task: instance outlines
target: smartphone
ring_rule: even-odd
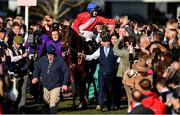
[[[168,67],[167,70],[168,73],[170,73],[174,70],[173,69],[172,67]]]
[[[135,49],[135,52],[141,52],[141,49]]]

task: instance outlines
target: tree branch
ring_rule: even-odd
[[[63,4],[70,6],[71,7],[74,5],[71,3],[66,2],[66,3]]]
[[[53,0],[49,0],[48,2],[48,0],[44,0],[45,4],[46,7],[51,11],[53,11],[53,6],[52,3],[53,5]]]
[[[46,14],[51,15],[52,15],[53,11],[48,10],[47,7],[42,4],[38,4],[40,8],[46,12]]]
[[[30,15],[38,16],[42,18],[44,17],[44,14],[43,14],[39,12],[30,12]]]
[[[59,6],[58,10],[59,14],[62,9],[62,5],[63,6],[66,1],[67,3],[67,0],[62,0],[62,1]]]
[[[77,3],[70,7],[65,9],[63,12],[58,15],[58,18],[60,18],[70,11],[71,9],[79,6],[83,4],[84,2],[85,1],[81,1]]]

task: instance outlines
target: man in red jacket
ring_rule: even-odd
[[[140,81],[139,84],[142,90],[143,97],[144,97],[141,101],[142,105],[147,108],[149,108],[156,114],[154,115],[161,114],[166,114],[166,105],[159,99],[157,94],[156,93],[151,91],[152,85],[150,84],[152,84],[150,80],[146,79],[144,79]]]
[[[75,32],[77,32],[78,35],[83,36],[85,35],[82,35],[87,33],[88,35],[87,31],[91,32],[97,24],[112,24],[114,25],[118,23],[118,21],[114,19],[110,19],[102,17],[103,16],[98,16],[98,12],[100,9],[95,2],[92,2],[88,4],[87,7],[87,11],[89,12],[83,12],[78,15],[73,24],[72,27]]]

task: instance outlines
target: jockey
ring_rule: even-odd
[[[94,2],[92,2],[87,5],[87,11],[89,12],[83,12],[78,15],[73,24],[72,27],[75,32],[77,32],[77,34],[83,37],[85,37],[86,41],[89,41],[90,40],[88,36],[88,39],[87,36],[91,35],[92,31],[97,24],[112,24],[114,25],[118,23],[118,21],[114,19],[110,19],[102,17],[103,16],[98,16],[98,12],[100,9],[100,7]]]

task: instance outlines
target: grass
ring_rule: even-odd
[[[61,114],[126,114],[127,112],[127,105],[125,104],[121,105],[120,109],[112,111],[108,111],[102,112],[96,110],[96,105],[94,104],[88,104],[87,108],[86,110],[82,110],[74,109],[72,107],[72,99],[73,98],[69,97],[67,98],[66,98],[60,101],[58,105],[58,112],[56,113]],[[25,110],[25,114],[43,114],[44,112],[44,105],[42,104],[37,104],[31,96],[31,95],[28,94],[27,97],[26,105]],[[77,102],[78,104],[78,101]]]

